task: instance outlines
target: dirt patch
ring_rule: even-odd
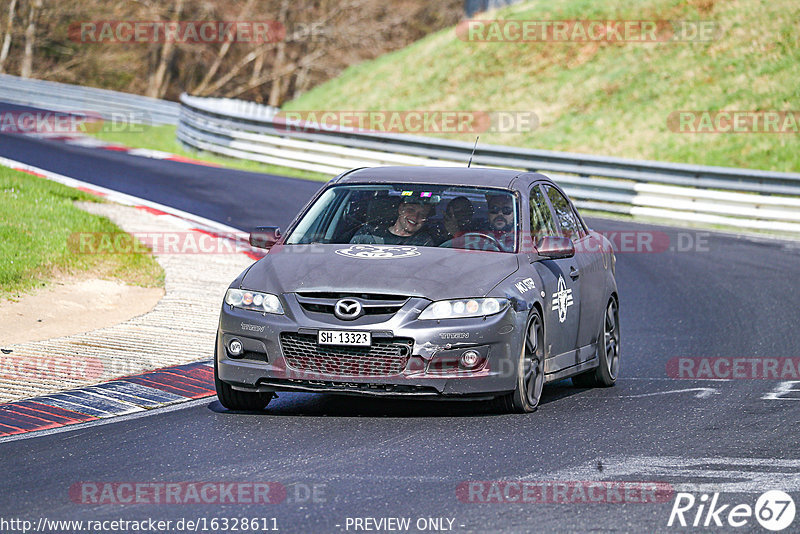
[[[51,281],[47,287],[31,294],[24,295],[17,301],[0,302],[0,322],[2,329],[0,336],[0,344],[3,348],[13,344],[43,340],[86,332],[118,324],[151,311],[165,294],[163,288],[145,288],[107,280],[66,278]]]

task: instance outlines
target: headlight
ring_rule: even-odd
[[[285,314],[280,301],[276,295],[236,289],[228,289],[225,298],[225,303],[233,307],[262,312],[277,314]]]
[[[508,306],[508,300],[495,298],[480,298],[476,299],[446,300],[431,303],[420,315],[418,319],[442,319],[455,318],[478,317],[492,315],[498,313],[503,310]]]

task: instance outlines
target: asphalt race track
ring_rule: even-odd
[[[617,278],[621,294],[622,376],[614,389],[575,389],[568,380],[546,387],[541,407],[531,415],[494,414],[479,403],[406,401],[284,393],[262,413],[228,413],[214,398],[107,423],[0,443],[3,472],[0,494],[0,517],[27,520],[172,520],[171,532],[178,520],[204,521],[210,530],[212,519],[263,518],[282,532],[358,532],[377,525],[355,519],[409,518],[411,532],[578,532],[765,531],[753,516],[739,529],[727,524],[729,510],[741,503],[753,507],[764,490],[783,490],[800,503],[800,377],[717,380],[676,378],[674,358],[747,358],[740,375],[751,376],[762,360],[800,356],[800,243],[758,240],[713,233],[597,219],[589,222],[595,229],[620,235],[655,235],[663,250],[652,252],[630,250],[617,253]],[[0,155],[187,211],[246,230],[258,224],[286,225],[321,183],[150,159],[19,136],[0,135]],[[81,494],[106,483],[171,483],[176,482],[276,483],[277,503],[235,504],[95,504],[82,502]],[[560,481],[604,481],[656,483],[671,489],[664,498],[645,499],[634,491],[594,499],[570,491],[567,504],[555,498],[513,500],[514,490],[503,498],[491,481],[527,481],[551,489]],[[699,527],[667,526],[676,497],[674,492],[689,492],[698,500],[684,517],[694,522],[702,496],[719,493],[718,505],[729,505],[719,516],[726,526]],[[785,532],[798,531],[799,517]],[[376,530],[389,531],[393,523],[384,523]]]

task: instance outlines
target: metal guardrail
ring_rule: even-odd
[[[499,167],[545,172],[561,184],[579,207],[601,211],[677,220],[685,220],[744,228],[800,233],[800,174],[627,159],[491,145],[478,145],[472,165]],[[182,94],[180,119],[177,134],[180,141],[191,148],[228,156],[334,175],[354,167],[390,165],[412,165],[465,166],[473,148],[472,143],[416,136],[355,131],[292,131],[274,117],[276,109],[224,99],[205,99]]]
[[[0,101],[69,113],[86,112],[96,113],[108,120],[124,120],[158,125],[165,124],[177,124],[180,107],[178,103],[131,94],[107,90],[33,79],[26,79],[0,73]]]

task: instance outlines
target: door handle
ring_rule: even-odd
[[[580,275],[580,271],[573,266],[571,266],[570,269],[570,276],[573,280],[578,278]]]

